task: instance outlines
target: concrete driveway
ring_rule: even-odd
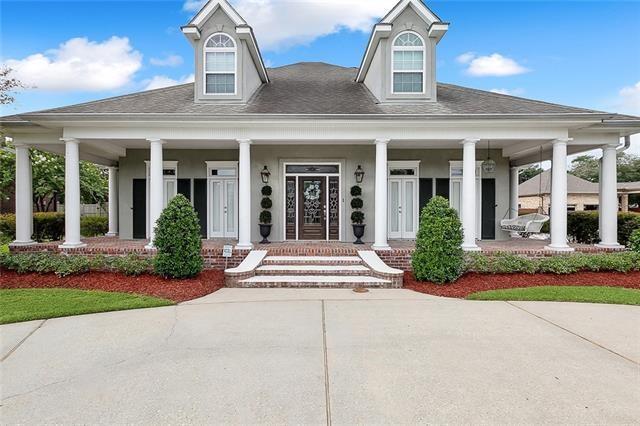
[[[540,302],[475,302],[431,297],[406,290],[379,290],[359,295],[348,290],[224,289],[206,297],[174,307],[105,313],[2,326],[1,423],[24,423],[269,423],[343,424],[366,423],[640,423],[640,307]]]

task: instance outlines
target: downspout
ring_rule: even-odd
[[[630,147],[631,142],[631,138],[630,135],[624,137],[624,144],[621,146],[617,148],[618,153],[619,152],[622,152],[626,150]]]

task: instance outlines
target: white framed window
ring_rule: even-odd
[[[237,80],[237,51],[236,44],[230,36],[224,33],[215,33],[209,37],[205,43],[204,52],[204,60],[203,64],[204,68],[204,94],[228,95],[232,95],[236,94]]]
[[[399,34],[393,41],[392,48],[392,93],[397,94],[420,94],[424,93],[425,79],[425,46],[424,41],[420,35],[410,31]]]

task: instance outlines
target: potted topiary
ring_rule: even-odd
[[[263,185],[261,192],[263,197],[260,204],[263,209],[260,214],[259,219],[260,234],[263,239],[262,239],[261,243],[264,244],[270,243],[268,239],[271,231],[272,223],[272,218],[270,210],[272,206],[272,200],[269,198],[272,193],[272,188],[268,185]]]
[[[352,186],[350,191],[352,198],[351,202],[352,212],[351,217],[353,232],[356,239],[355,244],[365,244],[361,239],[364,234],[365,226],[364,222],[365,216],[361,210],[363,207],[363,201],[361,197],[362,193],[362,189],[359,185]]]

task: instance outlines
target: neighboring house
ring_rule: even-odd
[[[67,155],[67,233],[63,248],[81,246],[79,227],[78,160],[83,159],[110,167],[110,231],[125,239],[153,237],[153,225],[168,201],[178,192],[190,199],[200,219],[204,238],[237,239],[237,247],[247,249],[259,238],[261,172],[266,166],[273,191],[273,217],[272,240],[330,240],[353,241],[349,188],[356,183],[355,170],[364,170],[362,183],[366,229],[364,237],[376,249],[388,248],[388,239],[415,239],[420,208],[435,194],[445,196],[461,215],[465,236],[463,248],[475,251],[477,239],[509,239],[498,223],[506,213],[517,211],[517,166],[552,159],[556,178],[566,179],[566,155],[602,147],[606,160],[603,165],[603,193],[615,196],[615,149],[621,138],[640,131],[640,118],[514,97],[436,82],[437,50],[449,26],[419,0],[402,0],[373,27],[367,47],[357,69],[310,61],[266,69],[252,28],[225,0],[210,0],[182,30],[194,49],[196,82],[86,103],[1,118],[2,124],[18,145],[17,163],[19,180],[17,207],[26,219],[18,223],[18,243],[29,244],[29,168],[23,152],[28,145]],[[566,250],[566,194],[559,185],[553,197],[558,208],[550,249]],[[615,246],[615,228],[603,232],[603,243]]]
[[[527,212],[536,211],[541,208],[543,213],[549,214],[551,199],[551,171],[547,170],[519,185],[519,208],[523,213]],[[600,202],[599,189],[599,184],[588,181],[571,174],[567,174],[567,211],[598,210]],[[620,203],[619,209],[625,212],[629,210],[629,203],[628,198],[629,194],[636,194],[640,193],[640,182],[621,182],[617,184],[618,190],[618,196]]]

